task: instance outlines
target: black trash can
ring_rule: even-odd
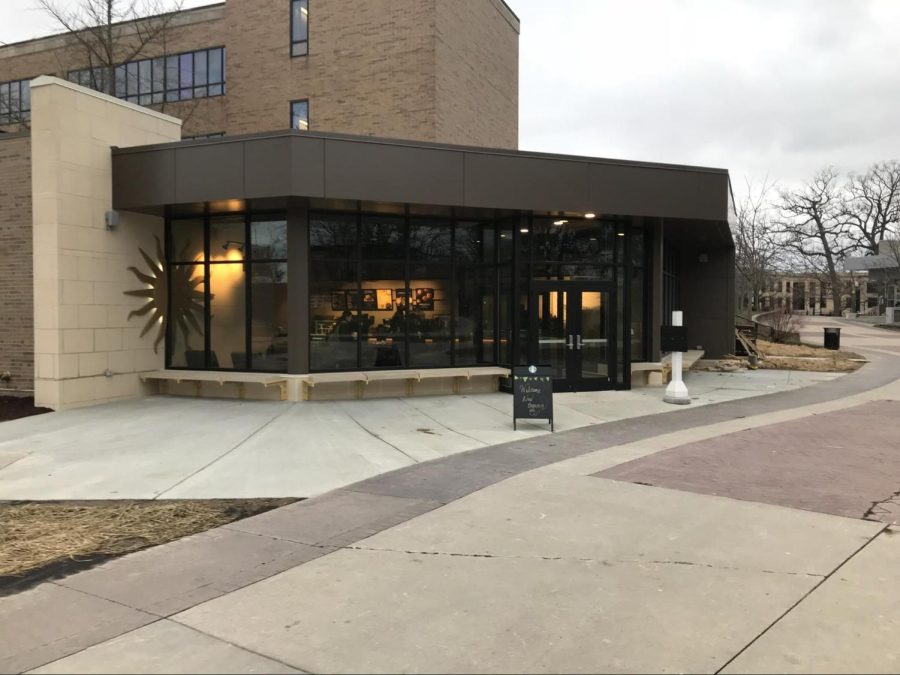
[[[833,327],[826,327],[824,330],[824,348],[831,350],[840,350],[840,336],[841,328]]]

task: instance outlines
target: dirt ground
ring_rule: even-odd
[[[210,529],[294,502],[294,499],[244,499],[238,500],[97,501],[85,502],[0,502],[0,595],[22,590],[42,580],[64,576],[112,558]]]
[[[797,370],[817,372],[852,372],[861,367],[865,361],[863,357],[855,353],[847,351],[835,351],[802,344],[781,344],[759,340],[756,345],[764,358],[761,364],[763,368],[782,370]]]
[[[28,397],[0,396],[0,422],[51,412],[48,408],[38,408],[34,406],[34,398]]]

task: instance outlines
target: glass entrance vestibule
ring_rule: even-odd
[[[353,202],[336,204],[308,201],[300,209],[267,212],[242,202],[238,211],[166,218],[167,294],[166,362],[167,368],[292,373],[536,364],[553,366],[557,391],[628,388],[631,362],[649,359],[652,218],[529,213]]]

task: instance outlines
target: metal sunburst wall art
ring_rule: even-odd
[[[203,333],[197,317],[202,317],[204,309],[204,292],[197,289],[204,281],[202,276],[194,276],[194,266],[190,265],[175,266],[171,271],[172,297],[174,313],[170,313],[168,305],[168,285],[165,258],[159,237],[154,237],[156,241],[156,261],[142,249],[138,249],[148,268],[146,273],[133,266],[128,268],[145,287],[139,290],[125,291],[125,295],[146,299],[145,304],[141,308],[130,312],[128,318],[149,316],[140,336],[143,337],[152,330],[154,326],[158,326],[158,332],[153,347],[156,354],[165,336],[168,322],[173,321],[176,328],[182,332],[186,346],[189,344],[192,329],[198,336]]]

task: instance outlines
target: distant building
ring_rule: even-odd
[[[845,270],[867,279],[867,284],[876,299],[875,305],[880,315],[885,313],[886,308],[893,307],[900,307],[900,241],[890,240],[879,243],[879,251],[877,255],[850,258],[845,261]]]
[[[789,273],[778,275],[773,275],[761,295],[759,311],[771,311],[787,308],[795,312],[812,316],[829,316],[834,314],[834,300],[829,283],[817,275],[806,273]],[[879,294],[870,288],[870,278],[865,274],[846,272],[839,275],[842,284],[838,294],[840,310],[864,314],[876,311],[879,305]],[[738,309],[748,311],[751,307],[751,297],[738,297]]]

